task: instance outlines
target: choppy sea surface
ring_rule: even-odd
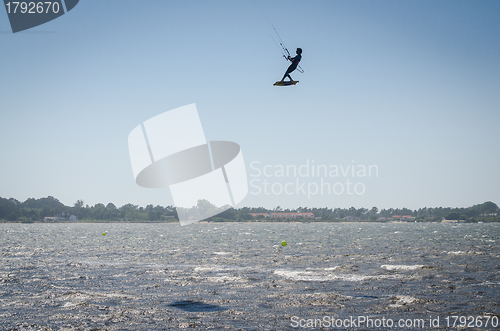
[[[220,223],[194,224],[182,227],[177,224],[84,224],[5,224],[0,224],[0,330],[178,330],[182,329],[265,330],[325,329],[350,330],[463,330],[500,330],[500,224],[342,223]],[[284,239],[288,246],[280,246]]]

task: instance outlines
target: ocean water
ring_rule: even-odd
[[[366,330],[456,330],[500,330],[500,224],[460,224],[306,223],[205,223],[181,227],[177,224],[67,224],[5,224],[0,224],[0,330],[207,330],[285,330],[308,329]],[[289,244],[281,247],[282,239]]]

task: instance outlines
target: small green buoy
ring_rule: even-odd
[[[283,247],[287,245],[287,242],[286,241],[282,241],[281,244]]]
[[[106,232],[103,232],[102,235],[105,236],[107,235]]]

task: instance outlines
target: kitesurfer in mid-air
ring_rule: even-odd
[[[289,59],[292,63],[291,64],[286,71],[281,81],[282,83],[287,76],[290,80],[290,81],[294,81],[293,80],[290,75],[290,73],[294,71],[297,67],[302,58],[301,53],[302,55],[302,50],[301,48],[297,48],[296,53],[298,55],[292,58],[289,55],[288,57],[288,61]]]

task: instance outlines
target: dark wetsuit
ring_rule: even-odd
[[[290,65],[284,75],[282,80],[283,80],[287,77],[291,80],[292,80],[291,76],[289,74],[295,70],[301,60],[301,56],[299,53],[298,55],[291,59],[292,64]]]

